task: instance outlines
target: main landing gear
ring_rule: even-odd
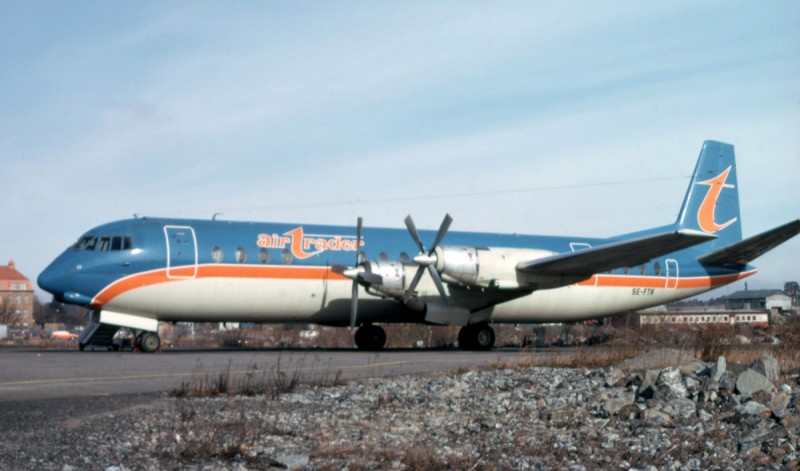
[[[463,326],[459,332],[458,339],[461,349],[475,351],[487,351],[492,349],[496,339],[494,329],[487,323],[480,323]],[[383,328],[369,324],[365,324],[358,328],[354,337],[356,345],[359,350],[370,351],[375,351],[382,350],[386,343],[386,334]]]
[[[358,328],[354,337],[358,350],[373,351],[382,350],[386,342],[386,334],[383,328],[369,324],[365,324]]]
[[[458,337],[459,345],[463,350],[484,351],[488,351],[494,346],[495,340],[495,335],[494,331],[489,324],[485,323],[465,325],[460,329]]]

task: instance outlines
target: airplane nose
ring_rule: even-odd
[[[37,282],[40,288],[52,294],[57,297],[63,294],[63,270],[58,270],[53,267],[53,265],[49,265],[38,277]]]

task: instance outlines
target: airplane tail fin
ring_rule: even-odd
[[[738,188],[734,150],[732,145],[714,141],[705,141],[701,151],[675,226],[680,229],[691,229],[718,236],[708,243],[711,250],[716,250],[742,240],[742,236]]]

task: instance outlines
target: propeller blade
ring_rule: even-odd
[[[354,280],[352,284],[351,302],[350,319],[350,327],[353,328],[355,327],[357,318],[358,293],[358,282]]]
[[[444,289],[443,284],[438,272],[432,265],[428,265],[427,267],[431,276],[444,303],[446,305],[448,304],[447,295]]]
[[[428,254],[432,255],[436,248],[439,244],[447,232],[453,220],[449,214],[446,215],[440,227],[436,237],[433,243],[430,247]]]
[[[357,279],[362,282],[370,285],[379,286],[383,284],[383,278],[379,275],[372,273],[366,272],[362,272],[358,274]]]
[[[358,297],[358,281],[359,273],[353,279],[351,295],[350,326],[352,330],[356,325],[357,319]],[[360,258],[361,250],[360,252],[363,224],[363,218],[359,216],[357,220],[356,255],[356,260],[355,267],[358,267],[360,263]]]
[[[420,251],[420,253],[425,253],[425,249],[421,241],[417,230],[412,218],[409,214],[404,220],[409,232]]]
[[[421,279],[422,275],[424,271],[424,266],[419,266],[409,286],[404,295],[404,302],[408,302],[416,288],[416,287]]]
[[[338,274],[342,275],[347,269],[348,271],[348,267],[342,265],[334,264],[331,267],[331,271]]]
[[[360,246],[361,248],[363,218],[358,216],[357,223],[357,228],[356,251],[356,266],[361,262],[360,258],[361,254]]]

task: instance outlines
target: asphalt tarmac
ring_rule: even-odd
[[[489,352],[468,352],[457,350],[387,350],[379,352],[363,352],[355,350],[222,350],[218,349],[198,350],[168,350],[154,354],[123,352],[88,351],[47,349],[0,350],[0,408],[32,401],[49,401],[70,398],[91,398],[159,394],[167,393],[201,378],[216,379],[222,372],[228,372],[233,377],[254,373],[268,378],[276,374],[283,374],[306,382],[329,383],[336,380],[443,372],[487,366],[531,354],[510,350],[497,350]]]

